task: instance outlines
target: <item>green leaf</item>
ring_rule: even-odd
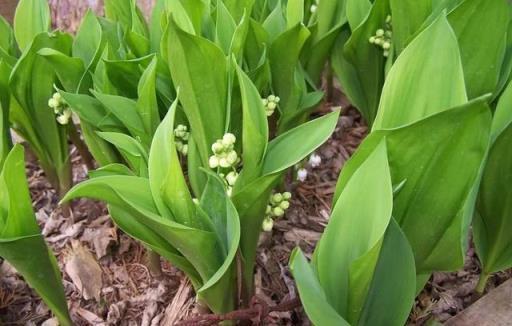
[[[4,17],[0,16],[0,49],[3,50],[4,54],[10,56],[16,56],[16,44],[13,30],[10,25]]]
[[[286,7],[287,11],[286,13],[287,17],[287,26],[288,28],[292,28],[298,24],[299,24],[303,23],[304,17],[304,0],[289,0],[287,3]]]
[[[108,132],[98,132],[99,136],[116,147],[125,159],[136,173],[138,175],[144,177],[148,177],[148,154],[140,142],[133,138],[128,135],[122,133]]]
[[[151,145],[149,160],[149,175],[151,190],[156,205],[161,215],[165,217],[170,218],[184,225],[192,227],[203,227],[195,217],[195,207],[180,165],[180,161],[176,150],[176,146],[174,140],[174,118],[177,106],[177,99],[171,107],[156,132]]]
[[[368,0],[346,0],[346,13],[348,22],[350,26],[351,30],[355,30],[361,23],[363,23],[370,12],[372,7],[372,3]]]
[[[61,278],[56,259],[47,246],[41,234],[32,209],[31,200],[25,175],[25,166],[23,149],[22,145],[16,145],[6,159],[0,178],[0,186],[2,190],[0,194],[0,203],[2,210],[0,214],[0,255],[4,258],[20,273],[30,286],[34,288],[48,306],[58,318],[61,325],[68,326],[73,325],[68,312]]]
[[[228,88],[226,59],[221,49],[214,44],[207,40],[187,33],[179,28],[174,21],[169,21],[168,32],[168,60],[174,84],[180,89],[182,106],[190,123],[192,136],[198,149],[203,166],[207,166],[209,149],[212,143],[224,134],[227,111],[227,100]]]
[[[63,87],[70,92],[87,91],[92,84],[92,80],[90,79],[90,75],[85,75],[85,71],[84,62],[78,58],[68,56],[61,52],[48,48],[44,48],[38,51],[38,54],[45,58],[53,67]],[[83,83],[83,77],[89,78],[87,82]],[[80,89],[82,84],[83,88]]]
[[[359,168],[354,172],[333,208],[331,219],[315,251],[315,262],[319,280],[331,305],[343,316],[349,316],[350,278],[349,267],[357,259],[373,248],[381,240],[390,221],[393,207],[393,198],[391,178],[387,159],[386,146],[385,142],[381,142]],[[360,196],[363,191],[373,200],[368,201],[366,196]]]
[[[263,162],[262,175],[268,175],[280,172],[302,160],[306,156],[317,148],[327,140],[334,130],[338,121],[339,111],[336,111],[301,125],[279,136],[271,141],[268,145]]]
[[[510,108],[512,104],[512,84],[510,84],[500,99],[493,121],[493,141],[483,174],[477,205],[477,210],[473,227],[474,240],[478,255],[483,267],[483,273],[487,274],[507,269],[512,265],[512,249],[511,242],[508,232],[512,227],[510,216],[512,211],[512,192],[509,185],[511,180],[512,154],[511,146],[512,138],[512,116]]]
[[[250,179],[259,175],[261,163],[266,151],[268,139],[268,124],[267,119],[260,94],[249,78],[235,62],[240,87],[240,91],[242,99],[243,119],[243,133],[242,137],[243,147],[244,175],[244,179]]]
[[[418,273],[428,273],[434,270],[456,270],[462,266],[465,253],[465,246],[471,213],[466,211],[466,206],[471,204],[471,197],[489,141],[490,125],[490,111],[485,98],[481,98],[465,105],[439,113],[415,123],[401,128],[374,132],[367,137],[356,153],[346,164],[338,182],[335,198],[338,198],[351,176],[384,137],[386,139],[393,184],[405,183],[395,197],[393,215],[408,238],[414,251]]]
[[[432,0],[390,0],[390,4],[392,17],[393,33],[393,44],[394,48],[398,54],[402,52],[421,28],[426,20],[432,12]]]
[[[145,131],[150,135],[154,134],[160,122],[159,110],[158,106],[156,88],[157,57],[156,56],[144,72],[139,82],[138,89],[138,93],[139,97],[137,101],[137,106],[138,112],[143,122]]]
[[[432,24],[419,34],[401,54],[389,72],[382,92],[382,96],[373,130],[393,128],[409,124],[431,115],[464,103],[467,101],[463,71],[456,37],[445,16],[441,14]]]
[[[465,1],[449,14],[448,19],[457,37],[460,48],[462,61],[468,96],[471,99],[494,91],[498,83],[501,69],[501,64],[505,55],[507,29],[510,18],[509,10],[510,4],[502,0],[473,0],[471,1]]]
[[[290,268],[296,282],[302,303],[306,312],[306,313],[314,325],[331,326],[350,326],[350,324],[338,314],[334,308],[328,302],[324,291],[318,280],[314,270],[309,264],[300,249],[296,248],[292,253],[290,259]]]
[[[0,167],[2,167],[5,159],[10,151],[12,144],[11,136],[10,131],[9,112],[10,104],[10,92],[8,86],[8,80],[10,72],[11,72],[9,67],[4,61],[0,59]]]
[[[11,103],[11,120],[15,123],[16,129],[27,140],[39,159],[48,179],[54,188],[59,191],[65,191],[71,182],[70,167],[68,157],[68,146],[65,127],[58,125],[54,113],[48,106],[48,101],[54,91],[53,87],[56,80],[53,68],[49,62],[37,53],[43,48],[50,48],[65,54],[70,53],[72,38],[68,35],[57,32],[53,34],[43,33],[36,36],[30,46],[24,53],[12,71],[9,83],[11,91],[16,103]]]
[[[14,19],[14,32],[16,40],[21,51],[24,52],[33,40],[36,35],[40,33],[49,31],[51,22],[50,9],[47,0],[20,0],[17,6]]]
[[[102,54],[103,47],[106,41],[103,35],[101,25],[98,20],[93,11],[89,9],[86,13],[78,30],[73,45],[73,57],[78,57],[83,61],[86,68],[93,70]]]
[[[350,78],[350,83],[343,83],[352,88],[357,86],[357,92],[353,92],[349,97],[354,100],[359,110],[369,125],[372,125],[376,115],[381,92],[384,82],[384,70],[385,60],[382,50],[369,42],[369,38],[375,34],[376,30],[384,26],[386,18],[390,11],[388,0],[376,0],[366,20],[355,29],[346,43],[343,50],[339,49],[335,50],[336,55],[333,60],[336,61],[340,60],[344,66],[341,70],[337,69],[337,73],[344,75],[346,71],[349,76],[341,76],[340,79],[343,80]],[[343,54],[343,58],[339,57]]]
[[[272,77],[272,84],[274,92],[279,96],[281,100],[280,104],[283,115],[293,114],[297,109],[300,99],[294,99],[295,83],[295,72],[297,68],[301,51],[306,41],[309,37],[310,33],[306,27],[301,24],[297,25],[281,34],[270,44],[269,53],[269,60]]]
[[[221,47],[225,54],[225,55],[229,55],[229,54],[234,33],[236,29],[236,23],[228,10],[224,4],[223,1],[219,1],[217,5],[216,12],[216,20],[215,40],[217,44]]]

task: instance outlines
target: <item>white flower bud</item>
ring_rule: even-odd
[[[315,154],[312,154],[309,159],[309,163],[311,167],[315,168],[319,166],[321,164],[322,160],[320,156]]]
[[[62,97],[60,93],[57,92],[53,94],[52,98],[56,100],[57,102],[61,102],[62,101]]]
[[[264,99],[266,98],[262,99],[262,104],[265,106],[267,106],[269,102],[268,99]]]
[[[223,157],[219,159],[219,166],[223,168],[227,168],[231,166],[231,165],[227,159]]]
[[[269,95],[271,96],[267,96],[269,97],[267,98],[269,102],[275,102],[276,98],[276,96],[274,95]]]
[[[369,39],[369,42],[372,44],[374,44],[376,40],[375,36],[371,36]]]
[[[311,4],[310,11],[311,13],[315,13],[317,10],[317,5],[313,4],[312,6]]]
[[[60,105],[59,104],[57,100],[53,98],[50,98],[48,102],[48,106],[51,108],[56,108]]]
[[[224,149],[224,147],[222,143],[217,141],[218,142],[213,143],[211,148],[213,153],[217,154],[221,153]]]
[[[268,232],[272,231],[273,227],[273,220],[270,218],[266,218],[263,220],[262,227],[262,228],[264,232]]]
[[[57,119],[58,123],[62,125],[66,125],[69,123],[71,116],[71,111],[69,110],[64,110],[62,114],[57,117]]]
[[[385,50],[386,50],[390,49],[391,45],[390,42],[386,41],[382,44],[382,48]]]
[[[195,203],[193,204],[199,205],[200,202],[199,201],[197,198],[193,198],[192,201]]]
[[[280,101],[280,97],[276,96],[275,97],[274,103],[275,101],[275,103],[279,103]]]
[[[385,33],[383,29],[378,29],[376,32],[376,36],[380,37],[384,36],[384,32]]]
[[[232,186],[235,184],[238,177],[238,174],[236,172],[232,171],[233,172],[228,173],[226,177],[226,180],[229,185]]]
[[[227,155],[226,159],[228,163],[228,166],[230,166],[234,165],[237,161],[238,157],[237,153],[233,150],[227,154]]]
[[[274,111],[276,109],[277,105],[275,102],[269,102],[267,106],[268,109],[272,111]]]
[[[308,171],[307,170],[302,168],[297,171],[297,180],[301,182],[304,182],[306,180],[308,173]]]
[[[219,159],[215,156],[211,156],[209,159],[209,167],[212,169],[214,169],[218,167],[219,165]]]
[[[383,54],[383,56],[387,58],[389,55],[389,51],[384,51]]]
[[[183,146],[181,150],[181,152],[185,157],[188,153],[188,145],[186,144],[184,145]]]
[[[233,134],[229,133],[227,133],[223,136],[222,140],[222,144],[226,146],[232,145],[236,142],[236,138]]]

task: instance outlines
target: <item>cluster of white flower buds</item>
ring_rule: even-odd
[[[176,145],[177,150],[183,155],[186,156],[188,153],[188,142],[190,134],[188,130],[187,126],[180,124],[175,128],[174,133],[174,141]]]
[[[219,168],[233,168],[240,162],[238,155],[234,149],[234,145],[236,141],[236,137],[230,133],[226,133],[223,138],[218,140],[213,144],[211,148],[214,155],[210,156],[209,160],[209,164],[210,168],[214,169]]]
[[[268,232],[272,231],[274,220],[275,218],[279,218],[283,216],[290,205],[289,201],[291,198],[291,192],[285,192],[283,193],[275,193],[271,196],[268,204],[266,210],[266,214],[262,224],[263,231]]]
[[[382,48],[384,57],[388,57],[390,53],[392,42],[392,32],[391,17],[389,14],[386,19],[385,27],[377,30],[374,36],[369,37],[369,42],[373,44]]]
[[[280,101],[280,99],[279,97],[274,95],[271,95],[266,98],[263,98],[262,101],[265,108],[265,111],[267,116],[271,116],[275,111]]]
[[[233,185],[234,186],[236,182],[239,175],[236,171],[231,171],[226,175],[222,173],[219,174],[219,175],[223,180],[225,184],[227,194],[230,198],[232,194]]]
[[[67,125],[71,119],[72,113],[67,104],[62,97],[60,93],[56,92],[55,92],[49,100],[48,102],[48,106],[54,110],[54,112],[57,116],[56,120],[59,124],[63,125]]]

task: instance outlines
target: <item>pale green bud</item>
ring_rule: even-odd
[[[288,200],[291,199],[292,196],[290,192],[285,192],[281,195],[283,195],[284,200]]]
[[[213,169],[217,168],[219,165],[219,159],[215,156],[211,156],[209,159],[209,167]]]
[[[219,159],[219,166],[223,168],[227,168],[231,166],[231,165],[227,159],[223,157]]]
[[[223,136],[222,140],[222,144],[224,144],[226,146],[232,145],[236,142],[236,138],[233,134],[229,133],[227,133]]]
[[[265,106],[267,106],[269,102],[268,99],[262,99],[262,104]]]
[[[222,143],[217,141],[218,142],[213,143],[211,148],[213,153],[217,154],[221,153],[224,149],[224,147]]]
[[[185,157],[188,153],[188,145],[186,144],[184,145],[183,146],[181,150],[181,152]]]
[[[276,96],[274,95],[269,95],[271,96],[267,96],[269,97],[267,98],[269,102],[275,102],[276,98]]]
[[[57,92],[53,94],[52,98],[56,100],[57,102],[61,102],[62,101],[62,97],[60,93]]]
[[[192,201],[197,205],[199,205],[200,202],[199,201],[197,198],[193,198]]]
[[[272,208],[270,205],[267,205],[266,209],[266,213],[267,215],[271,214]]]
[[[391,45],[390,43],[386,41],[386,42],[383,43],[382,46],[383,49],[386,50],[390,49]]]
[[[389,55],[389,51],[384,51],[383,54],[384,57],[388,57]]]
[[[382,29],[378,29],[376,32],[376,36],[380,37],[384,36],[385,31]]]
[[[283,216],[284,214],[284,210],[280,207],[276,207],[274,208],[273,208],[272,212],[274,216],[279,217]]]
[[[279,205],[280,208],[284,210],[287,210],[289,208],[290,204],[288,201],[282,201]]]
[[[232,171],[233,172],[228,173],[226,177],[226,180],[229,185],[232,186],[235,184],[238,177],[238,174],[236,172]]]
[[[275,97],[274,103],[275,101],[275,103],[279,103],[280,101],[280,97],[276,96]]]
[[[264,232],[268,232],[272,231],[273,227],[273,222],[272,218],[266,218],[263,220],[262,227],[262,228]]]
[[[232,195],[233,187],[229,186],[228,186],[226,190],[226,193],[228,197],[231,197]]]
[[[237,153],[233,150],[227,154],[227,155],[226,159],[228,163],[228,166],[234,165],[237,161],[238,157]]]
[[[58,123],[62,125],[66,125],[69,123],[71,116],[71,111],[69,110],[64,110],[62,114],[57,117],[57,119]]]
[[[273,111],[274,110],[276,109],[277,105],[275,102],[271,102],[269,103],[268,103],[267,107],[268,109]]]
[[[276,204],[281,202],[283,199],[283,195],[281,193],[277,193],[272,196],[272,202],[276,203]]]

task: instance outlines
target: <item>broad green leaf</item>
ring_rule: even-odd
[[[355,30],[360,24],[364,22],[371,10],[372,4],[369,0],[346,0],[346,13],[348,22],[350,26],[351,30]]]
[[[165,5],[165,0],[156,0],[155,4],[152,10],[150,23],[149,28],[150,40],[151,48],[151,52],[158,53],[160,52],[160,48],[163,31],[163,22],[166,18]]]
[[[249,15],[252,11],[252,9],[256,0],[223,0],[222,2],[224,3],[233,17],[237,22],[241,20],[244,14]]]
[[[171,20],[168,27],[168,60],[174,84],[180,89],[182,106],[190,123],[192,136],[198,149],[203,166],[207,166],[209,149],[212,143],[224,135],[227,104],[228,84],[226,59],[221,49],[214,44],[207,40],[187,33],[179,28],[175,22]]]
[[[48,306],[58,318],[61,325],[66,326],[74,325],[69,315],[60,273],[58,269],[57,261],[47,246],[41,234],[32,209],[31,200],[25,175],[25,165],[23,149],[22,145],[16,145],[6,159],[0,178],[0,203],[2,212],[0,214],[0,255],[4,258],[20,273],[30,286],[34,288]]]
[[[372,249],[383,237],[391,218],[393,206],[393,198],[391,178],[387,161],[386,144],[382,141],[359,168],[353,174],[334,206],[330,220],[315,250],[315,263],[320,283],[330,304],[343,316],[349,316],[350,278],[350,266],[360,257]],[[366,196],[361,195],[364,190]],[[369,202],[367,198],[373,198]]]
[[[155,55],[151,54],[140,58],[125,60],[103,60],[106,73],[110,82],[115,86],[118,95],[121,95],[133,99],[137,97],[137,91],[139,82],[143,72],[152,61],[154,56]]]
[[[335,26],[339,25],[339,23],[346,20],[346,0],[339,0],[335,1],[331,0],[325,1],[319,1],[317,9],[318,25],[318,33],[321,37],[326,34]]]
[[[350,326],[350,324],[344,319],[338,313],[329,303],[326,297],[324,290],[319,282],[316,274],[312,267],[309,264],[300,249],[296,248],[292,253],[290,259],[290,268],[296,282],[300,297],[306,313],[314,325],[331,326]]]
[[[503,0],[466,0],[449,14],[448,19],[457,37],[460,48],[468,97],[472,99],[485,94],[491,93],[496,89],[506,48],[506,39],[507,29],[510,18],[509,10],[510,4]]]
[[[432,0],[390,0],[391,13],[392,17],[393,35],[393,42],[394,48],[397,54],[401,53],[407,46],[420,29],[427,18],[428,18],[432,11]]]
[[[148,154],[140,142],[133,138],[128,135],[122,133],[108,132],[98,132],[99,136],[116,147],[136,173],[138,175],[144,177],[148,177]]]
[[[137,138],[144,146],[148,148],[151,141],[151,136],[145,132],[144,124],[137,108],[137,102],[125,97],[105,94],[93,91],[93,94],[104,106],[108,110],[130,131],[131,135]]]
[[[282,114],[285,115],[291,114],[296,110],[300,100],[294,100],[295,72],[297,68],[301,51],[310,34],[307,28],[301,24],[297,25],[278,36],[271,44],[269,50],[269,60],[272,77],[272,84],[274,92],[280,97]]]
[[[260,166],[266,150],[268,139],[268,124],[267,119],[260,95],[254,85],[249,78],[238,65],[236,67],[242,100],[243,118],[243,125],[242,140],[243,144],[244,180],[252,178],[259,175]]]
[[[78,58],[68,56],[61,52],[48,48],[44,48],[38,51],[38,54],[46,59],[53,67],[63,87],[70,92],[86,91],[93,85],[89,75],[84,76],[85,72],[84,62]],[[85,77],[89,79],[84,84],[82,79]],[[83,89],[80,89],[82,85]]]
[[[287,11],[286,13],[287,17],[287,26],[288,28],[292,28],[298,24],[299,24],[303,23],[304,17],[304,0],[288,0],[286,7]]]
[[[317,148],[327,140],[334,130],[338,120],[339,115],[339,111],[336,111],[299,126],[281,135],[269,142],[263,161],[262,175],[268,175],[280,172],[302,160],[306,156]]]
[[[349,76],[339,78],[344,79],[350,78],[350,84],[357,85],[359,91],[350,97],[356,100],[357,107],[369,125],[372,125],[376,115],[381,92],[384,82],[384,70],[385,60],[382,50],[369,42],[369,38],[375,34],[376,30],[384,26],[386,18],[390,11],[388,0],[376,0],[372,8],[365,21],[354,30],[344,47],[343,52],[339,49],[336,56],[343,55],[345,58],[334,58],[333,60],[341,60],[345,65],[344,69],[337,71],[343,74],[346,72]],[[346,87],[356,87],[348,85]]]
[[[153,135],[157,128],[160,122],[159,110],[158,106],[156,88],[157,59],[156,56],[144,72],[139,82],[138,89],[138,93],[139,97],[137,101],[137,106],[138,112],[143,122],[146,133]]]
[[[222,248],[224,257],[224,261],[217,271],[198,291],[199,296],[204,298],[209,304],[212,309],[217,312],[222,312],[231,311],[235,306],[236,299],[235,270],[236,269],[235,258],[239,247],[240,235],[240,223],[236,209],[226,194],[225,187],[222,180],[215,174],[208,172],[208,181],[203,194],[200,205],[212,220]],[[223,297],[223,301],[218,299]]]
[[[512,243],[509,236],[509,232],[512,227],[511,219],[512,211],[512,192],[509,185],[511,180],[512,154],[511,146],[512,136],[512,115],[510,110],[512,103],[512,84],[510,84],[500,99],[493,121],[493,141],[483,174],[477,205],[477,210],[473,227],[474,239],[479,258],[483,266],[483,273],[487,274],[507,269],[512,265]]]
[[[183,173],[174,140],[174,119],[177,107],[177,99],[169,110],[166,116],[158,128],[153,139],[151,146],[149,158],[149,175],[151,191],[156,204],[161,215],[190,227],[203,227],[195,217],[195,207],[185,179]]]
[[[20,0],[17,6],[14,19],[14,34],[20,50],[24,52],[33,40],[36,35],[40,33],[49,31],[51,22],[50,9],[47,0]]]
[[[225,54],[225,55],[229,55],[230,50],[233,37],[235,31],[237,26],[236,23],[228,10],[222,1],[218,1],[216,12],[216,20],[215,40],[217,44],[221,47]]]
[[[399,192],[395,195],[393,215],[405,233],[414,251],[418,273],[428,273],[434,270],[454,270],[461,267],[463,263],[469,221],[471,217],[465,210],[478,176],[482,162],[487,150],[490,130],[490,110],[486,103],[487,98],[481,98],[465,105],[445,111],[401,128],[374,132],[367,137],[356,153],[345,166],[338,182],[335,198],[338,198],[350,178],[382,139],[386,139],[393,184],[404,183]]]
[[[13,30],[9,24],[4,17],[0,16],[0,49],[7,55],[12,56],[16,56],[16,44]]]
[[[72,38],[68,35],[57,32],[53,34],[43,33],[36,36],[30,46],[25,51],[11,73],[9,84],[15,103],[11,103],[11,119],[15,124],[17,129],[29,143],[38,158],[46,173],[46,177],[58,192],[66,191],[70,184],[70,167],[68,157],[68,145],[66,135],[66,128],[58,124],[52,110],[48,106],[48,100],[54,92],[53,88],[56,78],[53,68],[49,62],[36,53],[43,48],[50,48],[65,54],[70,54]]]
[[[77,32],[73,45],[73,57],[78,57],[84,62],[84,66],[88,69],[94,69],[101,55],[105,41],[102,35],[102,29],[98,19],[90,8],[85,15]]]
[[[400,55],[390,70],[382,91],[382,96],[373,130],[395,128],[415,122],[428,116],[467,102],[463,70],[456,37],[445,16],[441,15],[427,28],[418,35]]]
[[[0,59],[0,138],[0,167],[1,167],[11,148],[12,142],[10,132],[9,114],[10,102],[10,92],[8,86],[8,80],[10,72],[10,68],[4,61]]]

